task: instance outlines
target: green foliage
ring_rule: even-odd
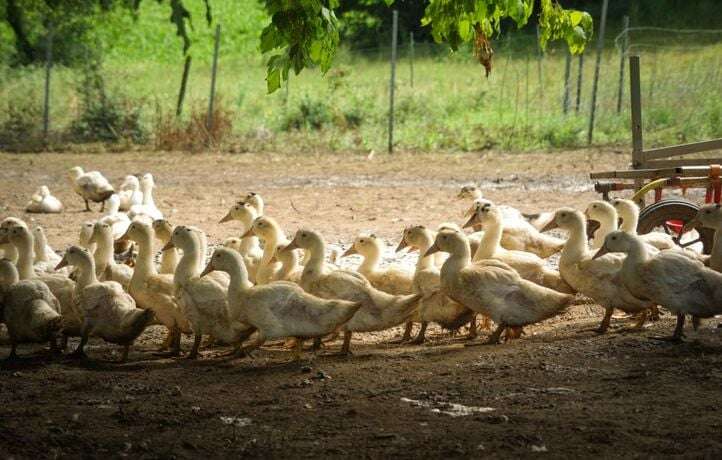
[[[4,108],[6,117],[0,124],[0,150],[15,151],[35,151],[44,148],[44,140],[42,137],[42,114],[41,107],[34,97],[27,98],[22,95],[17,95],[12,100],[8,100]]]
[[[289,112],[284,118],[282,124],[283,129],[287,131],[292,130],[320,130],[332,120],[332,111],[328,104],[322,100],[313,99],[306,94],[302,99],[297,107]]]
[[[559,39],[565,40],[570,50],[574,54],[579,54],[583,52],[586,44],[592,37],[593,29],[593,22],[591,16],[585,12],[574,10],[565,10],[557,3],[550,0],[541,0],[541,11],[539,19],[540,31],[540,44],[544,49],[549,41]]]

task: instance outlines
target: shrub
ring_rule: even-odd
[[[158,108],[154,128],[154,146],[156,150],[169,151],[179,150],[197,152],[209,148],[219,148],[232,131],[232,119],[231,112],[223,107],[222,99],[218,98],[214,107],[210,131],[207,125],[207,117],[208,111],[198,106],[192,109],[189,120],[185,122],[178,120],[174,114],[164,112]]]
[[[38,104],[31,100],[25,100],[21,99],[7,102],[5,114],[6,118],[0,125],[0,150],[13,151],[39,151],[44,149],[45,145],[42,130],[43,123],[42,112]]]
[[[304,129],[311,130],[320,130],[332,120],[332,113],[330,108],[324,101],[311,99],[307,94],[302,99],[299,105],[296,109],[291,110],[283,117],[282,128],[287,131]]]

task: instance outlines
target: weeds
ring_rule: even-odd
[[[222,101],[219,97],[215,105],[210,127],[208,125],[208,111],[203,109],[199,106],[194,107],[190,115],[190,119],[186,121],[178,120],[176,116],[165,112],[160,107],[156,107],[156,118],[154,128],[154,149],[164,151],[181,151],[198,152],[208,149],[219,149],[230,135],[232,126],[232,118],[231,111],[224,108]]]

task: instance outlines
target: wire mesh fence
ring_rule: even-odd
[[[44,95],[49,67],[25,68],[2,67],[0,74],[0,99],[8,102],[0,117],[0,147],[10,148],[15,141],[21,150],[34,138],[42,145],[92,139],[93,129],[108,132],[96,140],[130,141],[162,149],[185,148],[172,142],[175,136],[187,144],[197,137],[203,138],[198,150],[212,145],[233,150],[269,149],[283,151],[313,149],[384,151],[388,138],[390,47],[350,48],[340,49],[335,66],[323,77],[314,69],[292,77],[285,87],[273,94],[267,94],[261,57],[236,56],[228,50],[222,50],[217,69],[214,115],[207,117],[213,66],[210,57],[194,60],[190,66],[181,114],[176,116],[184,64],[182,57],[175,63],[107,61],[100,66],[74,69],[53,65],[48,86],[47,139],[44,130]],[[523,149],[586,146],[594,71],[593,46],[582,57],[570,56],[561,44],[540,52],[535,36],[515,34],[496,39],[492,74],[487,79],[469,48],[451,54],[445,46],[411,41],[410,37],[398,37],[395,97],[394,145],[406,150],[446,150]],[[669,144],[722,136],[722,31],[694,31],[631,27],[610,38],[601,56],[594,138],[595,146],[630,142],[628,82],[622,74],[628,54],[641,55],[645,139],[649,145]]]

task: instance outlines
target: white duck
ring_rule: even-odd
[[[624,259],[621,255],[610,254],[592,260],[593,253],[588,248],[587,241],[586,218],[582,213],[571,208],[562,208],[556,211],[554,220],[548,224],[546,229],[559,228],[568,231],[569,236],[561,255],[559,262],[559,270],[565,281],[577,291],[595,301],[606,310],[600,326],[595,331],[604,334],[608,329],[613,312],[618,309],[631,314],[641,314],[634,330],[642,329],[650,308],[656,306],[650,302],[634,297],[620,280],[619,275]]]
[[[96,244],[91,241],[95,223],[95,221],[87,221],[81,224],[78,240],[78,245],[86,249],[93,254],[96,249]]]
[[[441,289],[446,295],[470,309],[488,316],[497,324],[497,328],[486,343],[498,343],[504,328],[519,329],[527,325],[536,323],[556,315],[568,307],[574,298],[572,295],[563,294],[523,279],[510,266],[495,260],[486,260],[472,264],[468,241],[463,233],[447,230],[438,233],[433,246],[425,253],[426,257],[440,250],[451,254],[441,269]]]
[[[61,305],[44,282],[36,279],[20,280],[16,267],[7,259],[0,259],[0,300],[2,319],[7,327],[12,349],[8,359],[17,359],[17,345],[23,343],[34,343],[49,342],[52,350],[57,348],[56,337],[62,327]]]
[[[155,182],[152,173],[145,173],[140,180],[140,186],[143,196],[142,204],[131,206],[128,212],[128,216],[131,220],[144,219],[149,223],[155,220],[163,219],[163,214],[156,206],[153,196],[153,190],[155,187]]]
[[[51,194],[47,186],[43,185],[37,189],[37,191],[32,195],[31,199],[26,206],[26,212],[31,213],[61,213],[63,210],[63,206],[59,199]]]
[[[98,281],[93,259],[86,249],[76,246],[71,246],[66,252],[58,267],[69,265],[74,266],[78,271],[78,279],[74,293],[76,302],[79,307],[84,313],[84,318],[81,330],[81,340],[73,355],[77,357],[85,357],[84,347],[87,343],[89,336],[97,336],[108,342],[124,346],[121,361],[127,361],[129,350],[133,343],[149,324],[153,317],[153,311],[137,308],[134,299],[123,288],[119,283],[112,281]]]
[[[277,262],[273,262],[276,250],[279,245],[287,245],[287,240],[280,226],[273,218],[266,216],[261,216],[256,218],[248,231],[242,235],[242,239],[252,235],[256,236],[263,242],[264,248],[263,255],[256,269],[256,284],[265,284],[275,279],[276,273],[281,269],[281,264]]]
[[[260,194],[253,192],[248,192],[238,201],[250,204],[255,210],[258,216],[264,215],[264,201]]]
[[[276,249],[275,256],[272,262],[276,261],[280,262],[281,266],[274,276],[274,281],[288,281],[300,284],[303,271],[303,266],[300,265],[300,258],[297,250],[283,251],[285,244],[279,244]]]
[[[366,332],[384,330],[403,323],[410,319],[416,311],[421,294],[414,294],[403,296],[395,296],[374,288],[362,274],[347,270],[331,270],[325,262],[325,243],[318,233],[304,229],[297,231],[293,240],[283,251],[289,251],[300,247],[311,255],[303,270],[301,285],[305,291],[323,298],[347,300],[353,302],[361,302],[362,306],[344,327],[344,342],[341,353],[347,355],[350,351],[350,345],[353,332]]]
[[[250,325],[257,329],[257,338],[242,351],[249,353],[270,339],[295,338],[296,358],[300,357],[304,339],[319,338],[336,332],[359,311],[362,302],[352,302],[340,300],[326,300],[310,294],[294,283],[279,281],[259,286],[252,286],[249,280],[241,257],[237,252],[224,248],[217,248],[201,276],[216,270],[226,271],[232,277],[228,295],[229,303],[232,311],[242,322]]]
[[[600,200],[590,202],[584,213],[587,218],[599,222],[599,227],[594,233],[591,242],[592,249],[598,249],[603,245],[606,235],[618,229],[619,218],[616,208],[606,201]]]
[[[44,231],[41,226],[37,226],[33,227],[34,245],[33,249],[35,257],[34,262],[34,266],[36,270],[40,269],[42,271],[53,271],[55,267],[61,259],[49,245]]]
[[[251,235],[242,237],[238,250],[243,257],[246,266],[249,273],[249,279],[254,283],[256,279],[256,272],[263,256],[263,252],[259,244],[259,238],[252,233]],[[233,221],[238,221],[242,223],[241,235],[246,235],[252,227],[254,221],[259,215],[256,209],[252,204],[244,202],[237,202],[230,208],[228,212],[218,223],[223,223]]]
[[[0,250],[2,250],[1,255],[5,258],[16,264],[18,257],[18,253],[15,247],[12,243],[8,242],[4,243],[0,242]],[[7,217],[0,222],[0,230],[4,229],[8,229],[17,226],[27,226],[27,224],[21,219],[13,217]]]
[[[532,253],[505,249],[500,244],[504,223],[500,210],[491,202],[487,200],[480,200],[475,212],[464,226],[469,227],[476,223],[481,224],[484,228],[485,233],[472,260],[476,263],[483,260],[492,259],[498,260],[512,267],[523,278],[539,285],[565,293],[573,293],[573,289],[562,279],[558,271],[548,268],[543,259]]]
[[[90,171],[86,172],[80,167],[75,166],[69,170],[68,175],[74,190],[85,202],[85,211],[91,211],[89,205],[89,201],[98,202],[102,203],[101,212],[104,210],[105,202],[114,192],[113,187],[107,179],[98,171]]]
[[[120,187],[118,194],[120,198],[120,210],[127,211],[133,206],[142,204],[143,200],[143,194],[140,188],[140,183],[137,177],[133,175],[127,175]]]
[[[635,297],[648,300],[665,308],[676,314],[677,322],[673,335],[662,339],[679,342],[683,336],[685,314],[689,314],[696,318],[706,318],[722,313],[722,274],[706,267],[700,262],[687,257],[680,251],[663,251],[654,256],[650,254],[649,248],[639,237],[620,231],[614,231],[606,236],[604,243],[593,258],[598,258],[609,252],[621,252],[627,254],[620,272],[621,282]]]
[[[674,241],[671,235],[660,232],[651,232],[641,235],[637,235],[637,229],[640,211],[638,205],[631,200],[621,199],[612,199],[610,203],[616,209],[618,216],[622,221],[619,230],[639,237],[646,243],[651,245],[660,250],[671,249],[678,249],[679,247]]]
[[[713,246],[711,254],[706,264],[715,271],[722,272],[722,206],[719,204],[706,204],[699,209],[695,217],[689,222],[685,226],[681,234],[683,234],[695,227],[700,226],[706,228],[715,229]]]
[[[201,278],[197,263],[199,257],[200,246],[198,236],[192,229],[182,226],[176,226],[169,241],[163,249],[179,248],[183,253],[174,275],[175,296],[185,316],[189,320],[195,336],[193,347],[187,358],[196,359],[203,335],[210,335],[214,339],[223,343],[235,345],[237,349],[241,347],[242,342],[252,334],[254,329],[232,317],[228,305],[228,283],[222,283],[209,277]]]
[[[110,224],[100,221],[95,223],[90,242],[96,245],[96,251],[92,254],[95,270],[95,274],[100,281],[113,281],[119,283],[123,288],[127,290],[133,273],[133,269],[127,265],[116,263],[113,254],[113,230]],[[76,264],[69,264],[76,266]]]
[[[397,252],[407,247],[420,252],[413,279],[413,290],[424,295],[419,302],[419,308],[414,319],[422,323],[417,337],[410,343],[419,344],[425,342],[425,333],[429,322],[436,322],[444,328],[454,331],[466,323],[470,323],[470,337],[476,337],[474,312],[449,298],[440,291],[440,272],[434,260],[434,254],[425,258],[424,254],[433,244],[435,234],[424,226],[412,226],[404,230],[402,239],[397,248]]]
[[[130,223],[130,219],[126,213],[120,211],[120,197],[116,194],[112,194],[107,200],[107,206],[108,208],[103,216],[99,220],[99,222],[106,223],[112,227],[113,240],[119,239],[125,232]]]
[[[180,257],[177,248],[170,248],[161,251],[159,271],[160,274],[174,274]],[[154,220],[152,226],[155,236],[161,243],[164,247],[170,240],[172,235],[173,229],[172,225],[166,219]]]

